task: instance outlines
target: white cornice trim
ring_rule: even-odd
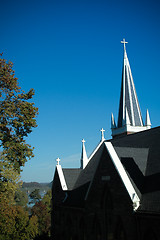
[[[126,132],[131,133],[135,133],[147,130],[151,128],[151,126],[136,126],[126,125],[120,128],[112,129],[112,136],[121,135],[119,134],[128,133]]]
[[[58,173],[61,185],[62,189],[64,190],[68,190],[66,182],[64,176],[61,165],[56,165],[56,166]]]
[[[126,188],[127,191],[133,203],[133,208],[135,212],[138,208],[140,204],[140,200],[130,180],[120,160],[111,142],[105,142],[105,145],[108,152],[115,167]]]

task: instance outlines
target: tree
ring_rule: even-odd
[[[37,216],[31,216],[30,221],[29,219],[29,223],[27,227],[27,231],[29,236],[28,239],[34,239],[35,237],[38,233],[38,220]]]
[[[50,214],[47,209],[46,205],[41,201],[38,202],[33,206],[31,210],[32,214],[32,216],[37,216],[38,220],[38,232],[39,236],[49,236],[50,234],[51,218]]]
[[[50,190],[48,190],[46,194],[44,196],[42,200],[42,201],[46,206],[48,213],[51,213],[51,205],[52,191]]]
[[[4,202],[0,201],[0,213],[1,211],[0,218],[0,240],[29,240],[34,238],[38,233],[38,220],[37,216],[32,216],[30,219],[28,212],[24,210],[25,209],[20,206],[18,206],[10,205],[6,199]]]
[[[20,177],[21,166],[24,166],[26,161],[33,157],[33,149],[30,145],[26,143],[26,137],[32,132],[32,128],[36,127],[36,122],[35,118],[38,114],[38,110],[31,101],[34,94],[33,88],[26,93],[19,87],[17,79],[12,68],[13,64],[0,57],[0,147],[1,151],[0,158],[0,240],[20,240],[33,239],[38,232],[38,220],[36,216],[30,218],[28,212],[23,207],[15,205],[15,200],[18,201],[18,195],[15,199],[15,193],[21,186]]]
[[[38,189],[36,189],[32,191],[29,196],[32,200],[31,199],[30,203],[36,204],[35,203],[40,201],[41,199],[40,190]]]
[[[27,211],[26,211],[20,206],[16,206],[16,215],[15,222],[16,222],[15,226],[15,230],[13,234],[12,235],[12,239],[16,240],[20,240],[33,239],[38,233],[38,220],[36,216],[31,217],[31,219],[29,219],[29,215]]]
[[[4,199],[0,198],[0,230],[0,240],[6,240],[10,239],[10,236],[14,233],[15,229],[15,209],[11,206],[7,200],[8,199]]]
[[[13,163],[11,163],[6,159],[5,159],[2,157],[0,157],[0,198],[3,202],[3,200],[7,200],[10,204],[14,204],[14,201],[15,193],[19,188],[21,184],[20,178],[20,174],[14,169]]]
[[[13,64],[10,62],[7,63],[5,59],[0,58],[0,146],[3,150],[3,155],[9,162],[13,163],[15,169],[20,172],[20,167],[24,166],[25,162],[33,156],[33,149],[30,145],[26,143],[26,138],[28,134],[32,132],[32,128],[37,127],[35,117],[37,116],[38,110],[34,105],[34,103],[30,102],[34,94],[34,90],[32,88],[26,93],[19,87],[17,79],[15,76],[15,73],[12,68]]]
[[[15,199],[16,205],[21,206],[27,208],[28,199],[28,195],[27,194],[24,190],[20,189],[18,189],[15,193]]]
[[[36,240],[50,239],[50,235],[51,221],[51,190],[48,190],[46,194],[44,196],[41,201],[37,202],[32,208],[31,210],[32,214],[32,216],[37,216],[38,220],[38,234],[35,239]]]

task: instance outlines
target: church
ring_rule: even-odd
[[[124,51],[119,108],[118,119],[117,124],[112,113],[111,118],[111,123],[112,139],[106,140],[104,136],[104,128],[101,129],[101,139],[97,146],[88,158],[85,147],[85,141],[82,139],[81,168],[63,168],[60,163],[60,159],[58,158],[53,180],[52,191],[52,238],[55,240],[146,240],[156,240],[160,239],[160,127],[152,128],[148,110],[146,110],[146,115],[145,124],[143,121],[129,62],[126,50],[126,42],[123,38]]]

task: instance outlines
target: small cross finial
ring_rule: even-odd
[[[57,158],[56,161],[57,161],[57,165],[61,165],[58,163],[60,162],[60,158]]]
[[[124,38],[123,41],[120,42],[124,44],[124,51],[125,49],[125,44],[129,42],[124,41],[126,40]]]
[[[104,141],[105,140],[104,135],[105,130],[103,128],[99,131],[101,131],[101,141]]]
[[[85,141],[86,140],[82,139],[82,143],[85,143]]]

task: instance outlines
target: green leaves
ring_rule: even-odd
[[[28,196],[26,192],[27,191],[21,190],[23,189],[18,189],[15,193],[15,199],[14,197],[16,205],[21,206],[24,208],[27,208],[28,200]]]
[[[35,119],[38,113],[38,109],[34,105],[34,103],[30,102],[34,94],[33,88],[26,93],[19,87],[17,79],[12,68],[13,64],[10,62],[7,63],[4,59],[0,58],[0,147],[2,151],[0,155],[0,227],[0,239],[11,240],[20,240],[33,239],[38,233],[38,220],[37,216],[29,217],[29,213],[25,209],[28,199],[27,195],[20,191],[21,182],[20,179],[20,167],[25,165],[26,161],[33,157],[33,149],[30,145],[26,143],[26,138],[37,125]]]
[[[18,206],[10,205],[7,200],[3,200],[2,202],[0,197],[0,213],[1,211],[0,218],[0,239],[7,240],[20,240],[33,239],[38,233],[38,220],[37,216],[32,216],[30,219],[28,211],[23,210],[25,209],[20,206]]]
[[[20,174],[16,171],[15,170],[13,164],[11,163],[6,159],[3,159],[1,156],[0,161],[0,198],[4,200],[7,200],[10,204],[14,204],[14,199],[15,193],[20,186],[21,184],[20,178]]]
[[[31,212],[32,212],[32,216],[37,216],[38,220],[38,230],[39,236],[41,236],[45,234],[47,237],[47,235],[49,236],[50,235],[51,219],[51,214],[48,212],[47,207],[44,203],[45,202],[40,201],[39,202],[35,202],[37,203],[32,207]]]
[[[32,199],[30,203],[34,203],[35,205],[35,203],[40,201],[41,199],[40,190],[38,189],[36,189],[30,193],[29,197]]]
[[[31,133],[33,128],[37,127],[36,121],[36,117],[38,113],[38,108],[35,107],[33,103],[29,101],[34,95],[34,91],[35,90],[31,89],[26,93],[19,87],[17,79],[13,70],[12,69],[13,65],[11,62],[7,63],[5,59],[0,59],[0,147],[2,147],[4,156],[11,162],[13,163],[16,170],[20,171],[20,167],[24,165],[26,161],[33,157],[33,148],[26,143],[26,137]]]

